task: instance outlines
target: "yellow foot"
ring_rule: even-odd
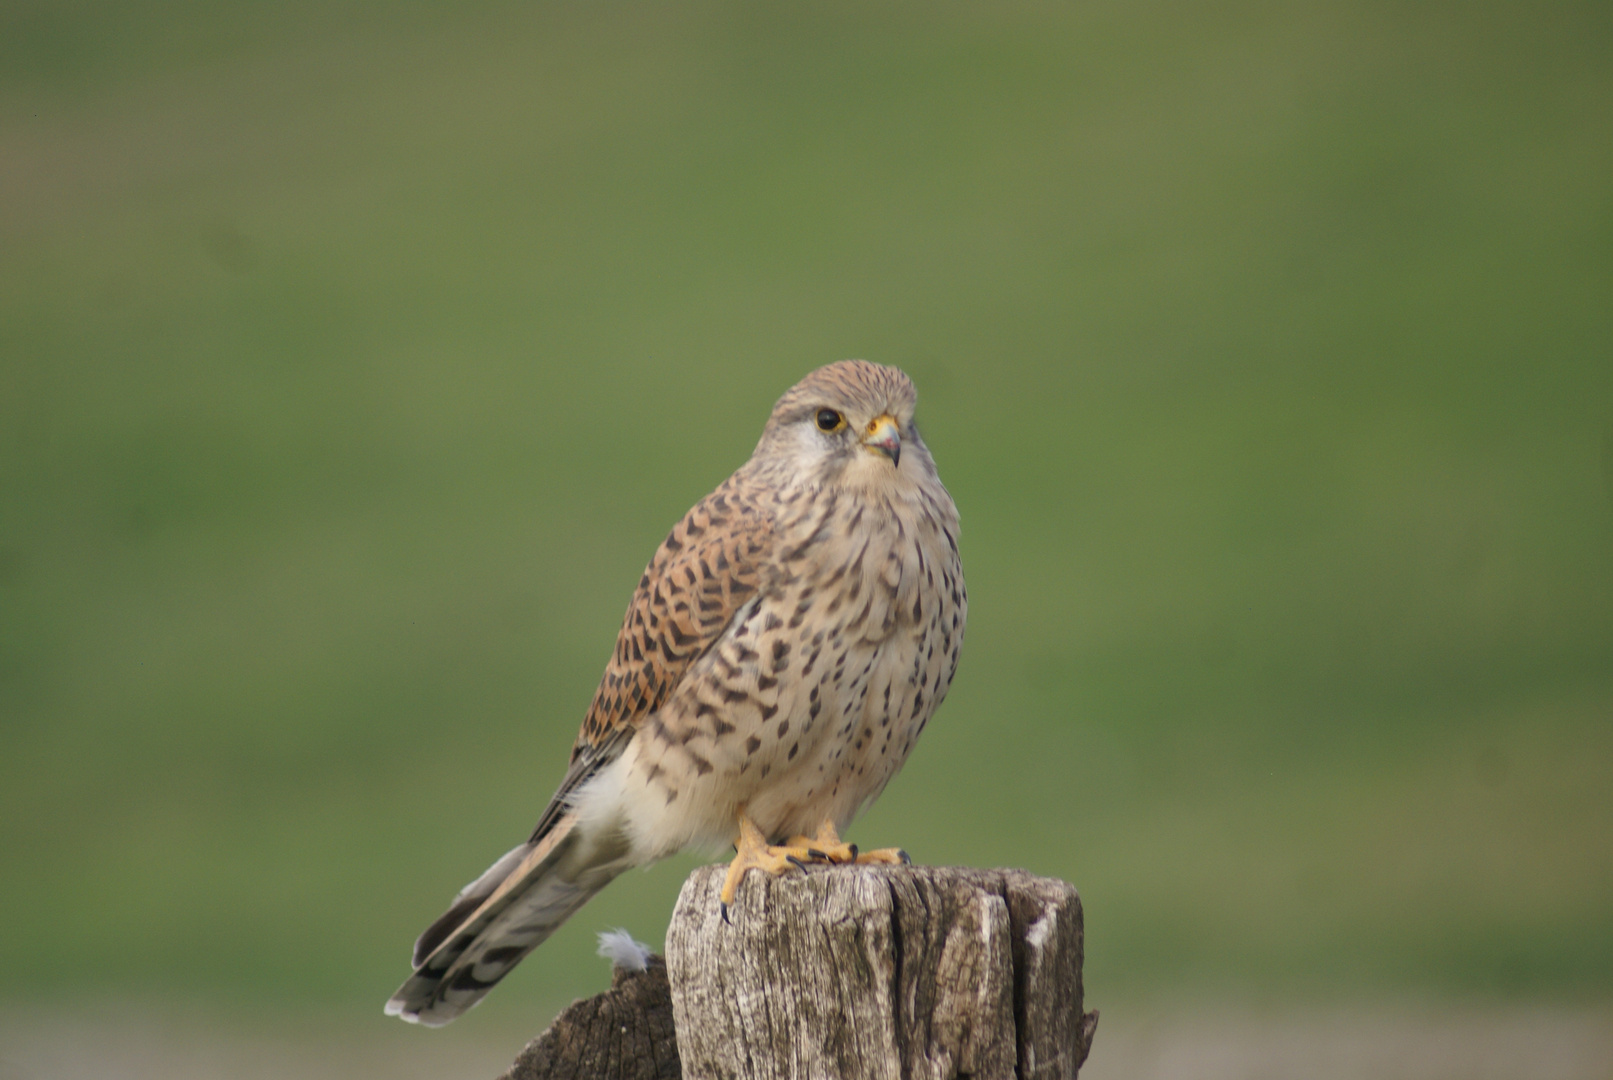
[[[783,873],[793,866],[804,871],[809,863],[848,864],[911,864],[911,859],[903,849],[889,848],[860,853],[856,845],[842,842],[832,821],[825,820],[816,837],[793,836],[782,846],[769,846],[759,828],[742,812],[739,817],[740,836],[720,894],[721,915],[725,923],[729,922],[728,908],[745,873],[754,867],[776,876]]]
[[[742,812],[739,817],[740,836],[736,846],[737,852],[729,867],[720,895],[721,914],[725,923],[729,922],[728,909],[740,881],[748,870],[757,868],[776,876],[793,866],[804,870],[807,862],[816,860],[820,853],[803,846],[791,844],[777,847],[768,845],[760,829]]]
[[[821,824],[817,837],[793,836],[786,842],[788,846],[806,850],[811,857],[808,861],[822,863],[840,864],[858,861],[859,853],[856,845],[842,842],[832,821],[827,819]]]
[[[859,864],[878,864],[911,865],[912,860],[905,850],[897,848],[885,848],[865,852],[858,856],[856,860]]]
[[[796,836],[787,841],[788,845],[806,847],[815,862],[871,864],[911,864],[911,859],[903,849],[889,848],[860,853],[856,845],[841,842],[833,822],[825,819],[816,837]]]

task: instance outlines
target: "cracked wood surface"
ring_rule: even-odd
[[[667,961],[683,1076],[694,1078],[1013,1078],[1074,1078],[1089,1049],[1098,1013],[1084,1013],[1081,977],[1083,934],[1080,900],[1072,885],[1019,871],[926,867],[819,867],[778,878],[748,874],[724,925],[716,902],[724,868],[701,867],[685,882],[667,934]]]

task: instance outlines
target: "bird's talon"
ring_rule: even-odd
[[[785,855],[786,861],[794,865],[804,873],[808,870],[805,863],[794,855]]]
[[[806,854],[812,859],[816,861],[830,861],[826,853],[818,849],[809,847]]]
[[[731,921],[728,912],[728,903],[720,901],[720,912],[722,921],[726,925],[731,925]]]
[[[859,852],[858,846],[854,843],[849,845],[849,861],[854,862],[857,860]]]
[[[898,849],[898,856],[902,865],[912,865],[912,860],[909,854],[903,849]]]

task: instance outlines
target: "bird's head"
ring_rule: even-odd
[[[816,487],[849,488],[895,494],[936,472],[933,463],[912,421],[918,393],[909,377],[898,369],[861,360],[845,360],[814,370],[781,397],[774,408],[752,461],[787,474],[790,480]]]

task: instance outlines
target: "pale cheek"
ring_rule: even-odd
[[[794,427],[791,449],[791,455],[798,469],[810,475],[829,455],[830,449],[825,440],[814,428],[804,425]]]

